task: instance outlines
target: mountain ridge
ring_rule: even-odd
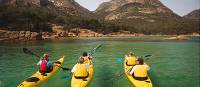
[[[96,14],[104,17],[103,19],[107,20],[124,19],[124,17],[127,17],[127,19],[133,18],[134,20],[135,16],[137,18],[135,14],[143,14],[147,15],[162,14],[167,15],[165,14],[173,15],[177,17],[180,17],[174,13],[173,12],[173,11],[165,6],[158,0],[110,0],[112,1],[102,3],[96,10],[95,12]],[[132,17],[130,15],[131,13]],[[120,9],[122,10],[119,10]]]
[[[91,12],[87,9],[80,5],[80,4],[73,0],[0,0],[0,5],[8,6],[23,7],[45,7],[55,9],[61,11],[63,11],[65,13],[69,13],[71,15],[82,15],[83,13],[84,17],[86,15],[90,15],[93,13]]]
[[[195,20],[200,21],[200,9],[195,9],[197,10],[194,10],[186,15],[184,16],[183,17],[187,19]]]

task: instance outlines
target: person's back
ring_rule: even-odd
[[[77,64],[76,67],[76,71],[74,72],[74,76],[77,77],[82,77],[83,78],[88,76],[88,74],[87,69],[85,64]]]
[[[134,77],[147,77],[147,66],[145,65],[136,65],[136,69],[134,71]]]
[[[47,66],[47,62],[44,58],[43,60],[42,58],[39,70],[42,72],[46,72]]]
[[[40,71],[42,75],[46,76],[47,67],[48,57],[49,57],[47,53],[46,52],[40,61],[39,61],[37,65],[39,65],[39,71]]]
[[[78,63],[73,67],[72,72],[74,74],[75,78],[84,78],[88,77],[88,73],[87,68],[85,63],[84,65],[84,60],[85,59],[81,58],[79,59],[79,63]]]
[[[149,66],[145,64],[144,63],[142,58],[138,58],[138,64],[134,66],[130,72],[130,73],[133,77],[134,78],[137,80],[146,80],[148,78],[147,75],[147,71],[149,70]]]
[[[137,59],[135,55],[133,55],[133,53],[128,54],[130,55],[125,56],[127,62],[125,63],[129,66],[134,66],[135,65],[137,60],[135,59]]]

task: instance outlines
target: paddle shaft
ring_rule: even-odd
[[[102,44],[97,45],[95,48],[92,48],[94,49],[90,51],[89,54],[90,55],[92,56],[94,54],[96,50],[102,46]]]
[[[57,66],[61,68],[63,69],[61,70],[72,70],[70,68],[66,68],[61,66],[55,65]]]
[[[41,59],[40,58],[41,57],[40,56],[34,53],[26,48],[23,48],[23,52],[27,54],[33,55],[38,58],[37,60]]]
[[[103,44],[99,44],[99,45],[95,47],[91,52],[90,50],[90,55],[93,55],[97,49],[101,47],[102,45]]]
[[[153,58],[153,56],[157,55],[160,51],[160,49],[158,49],[152,53],[150,57],[147,57],[147,59],[144,59],[147,61],[152,58]]]

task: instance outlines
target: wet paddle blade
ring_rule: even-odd
[[[153,55],[147,55],[143,57],[149,57]]]
[[[27,54],[33,55],[39,58],[41,57],[35,54],[31,51],[26,48],[23,48],[23,52]]]
[[[66,68],[62,67],[63,70],[70,71],[71,69],[70,68]]]
[[[115,60],[118,62],[120,62],[124,61],[124,58],[116,58]]]
[[[23,52],[27,54],[32,54],[32,52],[30,52],[27,48],[23,48]]]
[[[69,75],[67,75],[60,78],[63,80],[69,78],[71,78],[71,76]]]

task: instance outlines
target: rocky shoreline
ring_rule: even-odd
[[[95,32],[87,29],[71,29],[70,31],[56,30],[55,30],[52,32],[42,32],[41,34],[36,32],[26,31],[14,31],[0,30],[0,42],[4,42],[17,41],[29,41],[40,40],[51,39],[55,39],[71,37],[124,37],[145,36],[155,36],[157,35],[152,35],[136,34],[131,34],[128,32],[122,32],[112,33],[104,35],[105,34]],[[149,38],[146,40],[188,40],[192,37],[190,36],[200,36],[199,34],[193,34],[191,35],[178,35],[180,36],[172,35],[175,37],[165,38]],[[163,35],[159,35],[157,36],[161,36]]]
[[[37,40],[41,39],[39,33],[35,32],[25,31],[12,31],[0,30],[0,41],[24,41],[33,40]]]

